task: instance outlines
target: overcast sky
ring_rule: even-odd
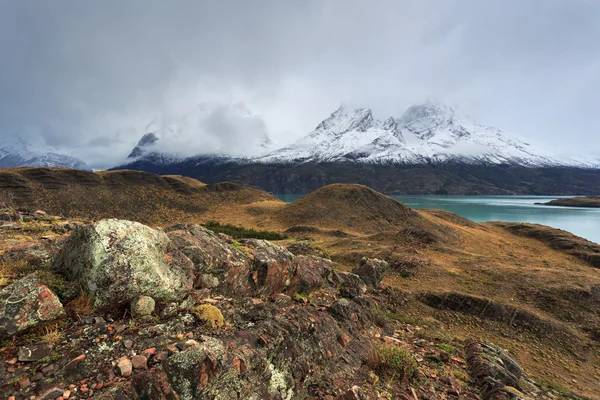
[[[543,142],[562,151],[600,152],[600,0],[298,0],[180,1],[176,0],[30,1],[0,0],[0,136],[26,138],[39,147],[49,147],[81,158],[94,167],[110,167],[124,158],[154,120],[175,122],[196,108],[221,110],[214,115],[227,116],[222,108],[242,101],[260,120],[260,124],[276,143],[285,144],[310,132],[342,102],[372,109],[376,117],[400,116],[407,107],[431,97],[460,107],[478,121]],[[219,129],[227,123],[195,124],[209,130],[188,133],[196,143],[220,141],[222,146],[239,138],[239,131],[227,136]]]

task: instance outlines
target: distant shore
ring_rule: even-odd
[[[539,205],[556,206],[579,207],[600,208],[600,196],[589,196],[585,197],[578,197],[557,199],[546,203],[534,203]]]

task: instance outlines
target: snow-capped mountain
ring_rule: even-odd
[[[127,162],[149,161],[154,163],[167,164],[191,158],[204,158],[211,156],[218,158],[238,158],[242,159],[265,155],[272,149],[273,143],[266,132],[266,127],[261,119],[255,116],[242,103],[217,108],[202,106],[196,107],[181,117],[168,119],[158,118],[146,128],[146,132],[139,141],[128,157]]]
[[[429,101],[423,104],[412,106],[399,118],[389,118],[384,121],[374,120],[371,110],[362,108],[356,109],[342,106],[321,123],[312,133],[293,144],[272,152],[255,160],[262,163],[349,162],[385,164],[395,163],[410,164],[453,162],[476,164],[513,164],[525,166],[555,166],[599,167],[595,161],[576,160],[556,156],[551,153],[492,127],[487,127],[477,123],[463,113],[440,103]]]
[[[63,154],[59,154],[52,152],[40,152],[32,151],[28,145],[22,141],[13,139],[4,142],[0,142],[0,168],[8,168],[28,166],[31,167],[57,167],[88,170],[89,168],[84,162],[77,158]]]

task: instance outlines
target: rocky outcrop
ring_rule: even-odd
[[[247,254],[238,247],[232,246],[211,231],[197,225],[176,225],[166,229],[168,237],[172,242],[174,247],[178,249],[192,261],[194,266],[194,272],[197,278],[194,284],[195,288],[209,287],[227,295],[248,293],[250,287],[251,261]]]
[[[388,270],[389,266],[387,262],[382,260],[377,259],[373,259],[363,258],[359,266],[355,267],[352,272],[360,277],[366,284],[371,285],[376,287],[380,284],[384,277],[385,272]]]
[[[158,301],[168,302],[182,298],[187,290],[191,289],[194,277],[192,261],[174,247],[166,234],[135,222],[110,219],[76,229],[58,254],[53,267],[64,274],[71,280],[78,281],[86,291],[94,295],[94,308],[105,309],[126,306],[135,298],[142,295],[149,296]]]
[[[37,274],[33,273],[11,284],[0,290],[0,340],[4,339],[12,335],[54,320],[64,314],[63,306],[56,295],[47,287],[39,282]]]
[[[519,381],[524,372],[519,364],[514,360],[502,349],[492,344],[488,344],[475,340],[471,340],[466,344],[467,363],[471,377],[476,384],[480,387],[481,393],[484,400],[511,400],[519,397],[514,395],[519,392]]]

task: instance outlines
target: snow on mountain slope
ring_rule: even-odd
[[[335,162],[348,161],[382,164],[391,163],[416,164],[421,163],[459,162],[478,164],[516,164],[526,166],[555,166],[600,167],[599,162],[559,157],[538,147],[533,146],[495,128],[487,127],[477,123],[463,113],[440,103],[429,101],[423,104],[412,106],[399,118],[389,118],[383,122],[374,119],[369,109],[350,109],[342,106],[316,128],[312,133],[295,143],[257,159],[261,163]]]
[[[62,154],[58,154],[53,152],[35,152],[31,150],[27,144],[20,140],[12,139],[0,142],[0,168],[8,168],[28,166],[31,167],[57,167],[88,170],[89,168],[84,162],[77,158]]]
[[[362,108],[354,109],[342,105],[317,127],[312,133],[295,143],[291,145],[275,151],[263,157],[258,158],[257,161],[265,163],[306,162],[312,161],[325,162],[331,162],[347,160],[360,160],[369,157],[373,154],[382,154],[399,151],[411,154],[398,127],[396,121],[389,119],[384,122],[378,121],[373,118],[371,110]]]

